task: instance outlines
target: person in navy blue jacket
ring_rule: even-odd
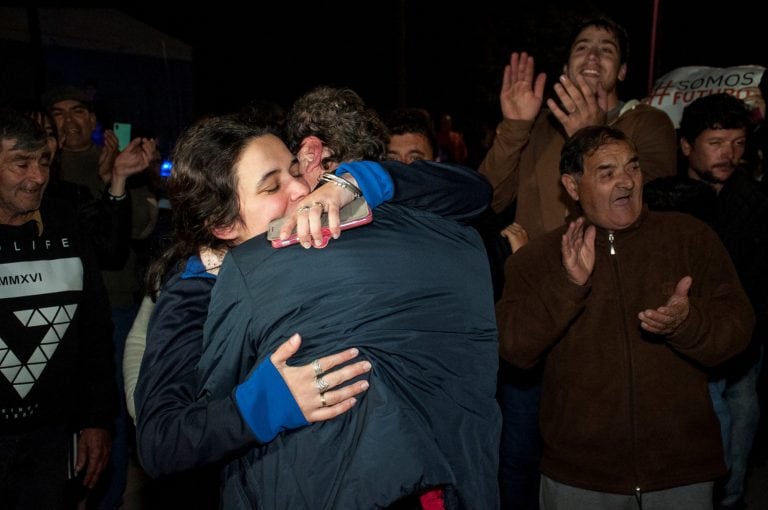
[[[252,208],[241,202],[241,208],[252,210],[246,221],[222,227],[221,235],[248,240],[231,249],[223,263],[211,299],[199,369],[202,399],[212,401],[234,395],[245,422],[260,441],[223,468],[222,506],[226,508],[384,508],[396,505],[418,508],[434,497],[448,509],[498,508],[497,476],[500,416],[495,397],[498,345],[490,273],[482,241],[474,229],[430,212],[386,203],[375,209],[373,223],[347,231],[325,249],[307,251],[295,246],[275,250],[263,237],[265,208]],[[369,390],[358,396],[355,408],[332,420],[297,429],[302,412],[273,413],[246,390],[284,339],[299,330],[303,345],[294,362],[309,363],[341,348],[355,347],[374,367],[362,378],[371,381]],[[296,101],[288,119],[289,144],[307,178],[335,171],[341,160],[374,159],[386,153],[386,138],[378,136],[379,121],[349,89],[319,88]],[[313,382],[298,389],[313,392],[315,405],[331,407],[339,403],[333,392],[343,385],[321,365]],[[474,208],[475,215],[485,209],[490,199],[488,184],[478,176],[477,187],[467,187],[467,198],[485,196]],[[286,206],[300,216],[317,201],[310,198]],[[283,398],[273,392],[261,398]]]
[[[165,281],[153,314],[136,392],[138,452],[143,466],[152,477],[161,476],[174,483],[181,480],[168,475],[213,463],[212,470],[216,469],[215,462],[251,448],[264,437],[254,437],[231,398],[208,401],[195,401],[194,367],[201,353],[203,323],[221,258],[230,244],[237,245],[240,239],[222,240],[210,225],[231,222],[241,214],[233,190],[229,189],[232,202],[222,201],[224,183],[214,175],[232,170],[246,141],[270,134],[271,127],[246,127],[242,118],[224,117],[204,121],[191,129],[180,139],[176,149],[174,174],[169,181],[169,194],[173,205],[176,243],[156,265],[151,277],[155,289],[163,273]],[[383,200],[408,204],[458,218],[477,214],[487,203],[490,191],[483,177],[467,169],[427,162],[420,173],[405,165],[383,161],[384,168],[370,162],[344,164],[338,172],[360,187],[373,208]],[[352,395],[366,387],[366,382],[329,394],[339,403],[323,408],[314,389],[310,392],[314,406],[305,413],[309,421],[333,418],[353,405]],[[351,200],[352,194],[335,186],[324,186],[307,197],[312,200]],[[284,342],[277,351],[274,365],[281,366],[300,347],[299,339]],[[354,357],[354,351],[346,349],[336,355],[318,360],[325,371]],[[194,478],[201,483],[183,483],[185,494],[190,494],[190,486],[198,488],[215,479],[210,471],[201,471]],[[357,372],[346,370],[338,373],[338,383],[358,374],[360,369],[370,366],[368,361],[355,365]],[[312,382],[314,368],[307,365],[291,369]],[[196,492],[196,503],[212,501],[211,491]],[[300,185],[299,180],[282,178],[290,189]],[[199,158],[203,154],[227,154],[229,158]],[[251,389],[263,384],[260,379],[253,379]],[[269,180],[269,191],[279,187]],[[320,210],[313,210],[311,216],[319,216]]]

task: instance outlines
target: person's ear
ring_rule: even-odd
[[[579,187],[578,181],[576,177],[570,174],[563,174],[561,177],[561,182],[569,195],[574,201],[579,201],[579,195],[578,191]]]
[[[627,68],[626,64],[621,64],[618,71],[617,78],[618,82],[622,82],[625,80],[627,72]]]
[[[215,227],[211,229],[211,233],[218,239],[225,241],[232,241],[237,239],[239,235],[240,231],[240,225],[238,222],[234,222],[232,225],[224,227]]]
[[[302,142],[301,147],[296,156],[299,162],[300,171],[312,189],[319,181],[319,177],[327,171],[322,165],[323,159],[331,153],[317,136],[308,136]]]
[[[322,141],[317,136],[307,136],[302,142],[297,155],[302,172],[314,172],[321,163],[323,158],[323,149],[324,149]]]
[[[682,152],[684,156],[688,157],[691,153],[693,149],[692,145],[689,143],[687,139],[681,137],[680,142],[680,147]]]

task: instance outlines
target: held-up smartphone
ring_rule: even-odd
[[[115,122],[113,125],[113,131],[116,136],[118,140],[118,147],[121,152],[127,147],[131,140],[131,123],[121,123]]]
[[[341,230],[345,230],[367,224],[372,221],[372,213],[367,203],[364,198],[360,197],[343,207],[340,211],[340,226]],[[295,227],[291,236],[285,240],[280,240],[279,236],[280,230],[284,222],[284,217],[271,221],[266,238],[272,243],[273,248],[282,248],[299,242]],[[327,244],[331,237],[330,231],[328,227],[328,217],[327,213],[323,213],[321,217],[323,240],[323,247]]]

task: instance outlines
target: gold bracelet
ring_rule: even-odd
[[[358,198],[362,196],[362,191],[356,186],[347,180],[332,173],[326,173],[319,177],[320,182],[328,183],[332,183],[338,186],[348,190],[354,195],[354,198]]]

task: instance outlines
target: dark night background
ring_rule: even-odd
[[[729,66],[751,64],[766,65],[764,20],[746,0],[715,3],[670,0],[600,1],[491,1],[377,0],[365,2],[337,1],[249,3],[236,8],[209,3],[199,6],[138,6],[119,8],[122,12],[192,46],[192,64],[139,57],[132,60],[106,53],[65,50],[48,41],[37,59],[35,47],[20,55],[18,43],[5,43],[1,69],[5,76],[5,89],[20,89],[24,74],[13,77],[20,62],[43,61],[34,89],[64,80],[95,83],[115,117],[104,120],[150,124],[160,134],[167,151],[178,131],[200,116],[236,110],[251,100],[274,101],[286,108],[298,96],[319,84],[350,86],[382,114],[400,105],[425,107],[435,115],[449,111],[457,128],[463,132],[471,146],[482,125],[494,125],[500,117],[498,97],[502,71],[511,51],[527,51],[536,57],[538,71],[546,71],[551,85],[566,59],[568,39],[575,18],[597,13],[608,14],[627,28],[630,38],[629,74],[619,93],[624,100],[647,95],[654,9],[658,4],[653,73],[654,79],[677,67],[686,65]]]
[[[472,131],[482,122],[495,122],[499,117],[497,97],[502,68],[513,50],[527,50],[537,58],[537,67],[556,77],[565,59],[570,27],[575,17],[597,12],[608,14],[627,28],[630,38],[629,74],[620,94],[624,99],[647,95],[654,0],[616,1],[464,1],[402,1],[274,3],[267,9],[264,3],[253,3],[247,8],[150,8],[122,9],[129,14],[193,46],[194,56],[194,84],[195,110],[198,115],[234,110],[250,99],[273,100],[287,107],[294,98],[318,84],[350,86],[382,114],[398,105],[422,106],[435,113],[449,111],[460,129]],[[748,64],[766,65],[764,22],[744,1],[718,3],[659,0],[654,69],[654,79],[681,65],[730,66]]]
[[[287,101],[318,83],[332,83],[353,86],[370,102],[386,109],[398,103],[430,103],[448,106],[487,100],[481,93],[496,92],[502,66],[512,50],[528,50],[557,72],[564,61],[568,34],[574,18],[592,12],[605,12],[626,27],[631,37],[630,70],[625,95],[640,96],[646,93],[654,0],[616,1],[574,1],[504,2],[466,1],[448,2],[395,0],[366,2],[318,2],[306,5],[290,2],[272,5],[268,14],[262,2],[247,8],[130,8],[121,10],[194,46],[196,93],[201,111],[232,108],[244,98],[263,95]],[[725,66],[762,63],[766,60],[762,18],[745,10],[747,2],[720,3],[717,8],[707,8],[707,2],[659,0],[655,63],[655,77],[681,65]]]

